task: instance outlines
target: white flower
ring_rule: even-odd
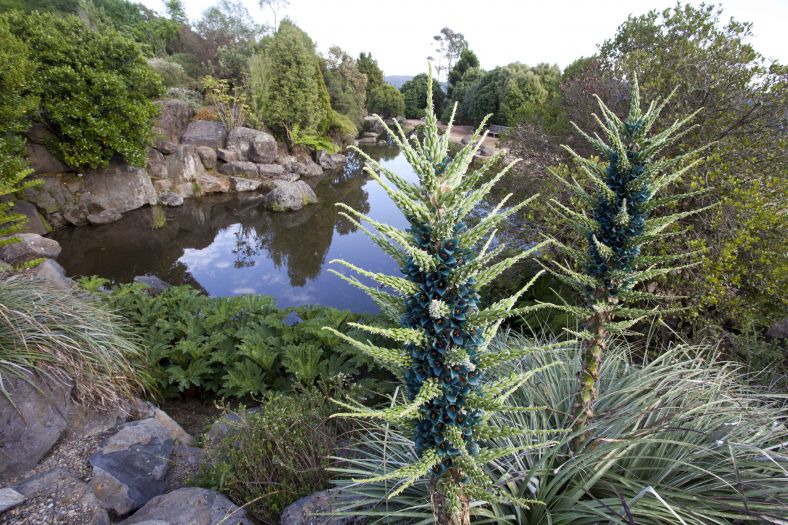
[[[431,318],[436,319],[448,316],[450,311],[449,307],[446,303],[441,300],[437,300],[433,299],[429,306],[429,313]]]

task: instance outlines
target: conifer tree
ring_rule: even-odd
[[[529,434],[529,429],[497,428],[489,424],[490,413],[518,410],[538,410],[538,406],[513,409],[506,399],[540,370],[498,376],[490,370],[502,370],[501,364],[523,357],[536,349],[524,348],[501,354],[490,349],[489,343],[504,319],[533,310],[539,306],[513,308],[516,302],[538,276],[512,296],[482,308],[479,292],[509,267],[545,246],[549,240],[526,251],[498,261],[504,246],[491,247],[498,226],[527,205],[530,200],[505,208],[511,194],[474,225],[465,222],[470,212],[515,163],[490,176],[491,169],[501,161],[502,152],[469,173],[468,169],[483,139],[480,125],[470,142],[452,157],[448,151],[451,125],[443,135],[439,135],[432,97],[432,79],[430,74],[428,85],[424,139],[408,138],[395,121],[396,133],[387,129],[420,179],[416,185],[387,169],[357,149],[367,162],[365,171],[382,186],[406,217],[411,227],[406,232],[374,220],[342,204],[343,214],[400,264],[404,277],[369,272],[342,261],[338,261],[352,270],[377,282],[383,288],[368,286],[354,277],[337,275],[368,293],[391,323],[388,327],[354,325],[369,333],[383,336],[396,343],[386,348],[333,331],[336,335],[392,370],[404,383],[407,398],[381,411],[339,401],[347,411],[337,416],[380,419],[412,432],[419,461],[376,478],[356,480],[361,483],[389,480],[401,480],[390,496],[395,496],[420,479],[429,478],[436,521],[441,524],[462,525],[469,523],[470,500],[488,501],[512,500],[496,488],[481,468],[486,462],[529,449],[552,445],[534,437],[533,444],[523,448],[488,449],[487,440],[494,437]],[[526,506],[535,502],[523,499],[515,503]]]
[[[700,110],[674,122],[661,132],[651,132],[660,114],[670,99],[652,101],[645,112],[641,109],[638,83],[635,77],[632,83],[630,112],[624,120],[620,119],[596,96],[602,117],[593,115],[604,135],[589,135],[572,122],[575,128],[600,154],[606,163],[582,157],[567,146],[563,146],[572,156],[585,180],[579,181],[572,175],[565,177],[554,171],[550,172],[569,188],[583,206],[579,211],[553,200],[552,207],[585,241],[585,248],[578,249],[553,240],[566,262],[555,261],[550,269],[557,278],[580,293],[586,302],[586,306],[559,306],[584,323],[584,329],[573,334],[584,341],[581,363],[581,373],[576,405],[578,411],[577,427],[582,427],[594,417],[593,406],[598,396],[597,385],[598,373],[609,337],[616,334],[627,335],[635,324],[646,318],[669,310],[642,306],[676,298],[652,293],[638,285],[692,265],[680,263],[698,252],[646,255],[643,250],[650,245],[681,233],[669,227],[681,219],[700,212],[707,208],[662,215],[658,213],[692,194],[659,195],[699,163],[698,153],[705,147],[671,158],[661,158],[662,153],[695,127],[687,125]]]

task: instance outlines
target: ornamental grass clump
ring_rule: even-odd
[[[596,96],[602,116],[593,115],[603,132],[604,140],[596,133],[591,136],[572,123],[575,128],[606,160],[606,165],[583,157],[564,146],[579,166],[583,181],[551,171],[554,175],[572,191],[581,205],[580,211],[553,200],[554,210],[585,240],[585,247],[578,248],[554,241],[560,253],[568,258],[568,262],[556,261],[551,269],[558,279],[579,292],[587,306],[558,306],[577,317],[585,325],[583,330],[572,334],[585,341],[577,400],[577,426],[582,426],[594,417],[594,403],[598,397],[598,373],[609,338],[614,335],[629,335],[634,325],[645,318],[667,312],[665,308],[634,308],[633,303],[653,303],[676,298],[653,293],[639,285],[693,264],[674,264],[698,254],[694,252],[665,255],[644,255],[644,247],[678,234],[671,226],[679,220],[698,213],[708,208],[661,215],[661,211],[691,194],[657,196],[699,163],[698,154],[704,147],[670,158],[661,158],[663,152],[696,126],[687,125],[700,110],[656,133],[651,131],[669,100],[653,101],[645,112],[641,109],[638,83],[635,77],[632,83],[631,106],[628,116],[622,121]]]
[[[398,481],[390,496],[396,496],[425,478],[429,481],[433,511],[438,524],[467,524],[472,501],[497,502],[503,495],[482,470],[486,462],[536,447],[550,446],[550,441],[538,441],[529,428],[509,428],[490,425],[490,414],[513,410],[505,399],[542,369],[490,375],[489,368],[524,356],[533,349],[504,353],[491,351],[488,344],[504,319],[531,311],[536,307],[513,308],[519,297],[529,288],[533,280],[515,294],[486,307],[481,306],[479,292],[510,266],[542,248],[546,242],[509,258],[500,259],[504,246],[492,247],[497,226],[523,208],[528,201],[506,208],[510,194],[474,226],[465,222],[468,215],[515,163],[508,165],[493,177],[488,174],[503,158],[500,152],[477,169],[467,172],[483,138],[481,125],[470,142],[452,157],[448,154],[451,126],[440,136],[432,104],[432,82],[430,77],[423,139],[408,138],[396,122],[397,134],[385,127],[419,177],[419,184],[409,182],[357,150],[367,161],[365,171],[382,186],[411,224],[406,232],[379,222],[342,204],[343,214],[400,264],[403,278],[365,271],[343,261],[338,262],[377,282],[381,287],[368,286],[354,277],[339,276],[368,293],[391,323],[388,327],[356,325],[360,329],[386,338],[402,346],[382,347],[335,332],[358,349],[389,368],[404,381],[405,400],[394,400],[390,407],[380,410],[339,402],[348,411],[337,416],[380,419],[412,434],[417,459],[412,463],[360,482]],[[491,437],[517,434],[531,435],[534,442],[515,447],[489,448]],[[525,506],[538,503],[528,498],[515,498],[517,504]],[[518,407],[519,411],[537,411],[540,407]],[[362,222],[371,225],[377,232],[370,231]]]

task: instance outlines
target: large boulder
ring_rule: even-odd
[[[314,192],[310,186],[301,180],[293,182],[281,182],[269,193],[265,197],[264,202],[267,208],[273,211],[285,211],[300,210],[306,205],[315,203],[318,201]]]
[[[173,441],[168,431],[155,417],[124,424],[117,433],[104,440],[100,449],[90,457],[92,472],[91,486],[104,507],[122,515],[141,507],[154,497],[162,493],[165,488],[165,477],[173,445]]]
[[[365,522],[361,519],[350,516],[332,516],[320,515],[338,511],[347,500],[339,490],[329,489],[307,496],[296,501],[285,509],[280,518],[280,525],[359,525]]]
[[[382,134],[386,131],[383,125],[376,116],[369,115],[365,117],[364,116],[362,129],[366,132],[373,133],[376,135]]]
[[[0,259],[10,264],[15,265],[23,263],[40,258],[57,258],[61,251],[61,247],[57,241],[32,233],[23,233],[12,236],[18,241],[6,245],[0,246]]]
[[[24,473],[33,468],[58,440],[67,426],[66,416],[70,400],[71,386],[62,384],[33,375],[26,375],[25,379],[6,373],[3,378],[3,385],[7,395],[0,395],[0,483],[6,480]]]
[[[185,132],[181,137],[181,143],[197,146],[206,146],[215,150],[220,148],[224,148],[227,135],[225,128],[220,122],[199,120],[190,122]]]
[[[254,525],[247,517],[245,510],[238,507],[220,493],[207,489],[190,487],[176,490],[152,499],[142,508],[127,519],[121,522],[121,525],[137,525],[158,520],[173,525]]]
[[[179,206],[183,205],[184,201],[184,197],[179,194],[174,192],[170,190],[164,190],[158,194],[159,204],[170,207]]]
[[[114,429],[126,422],[130,414],[131,407],[122,405],[103,410],[98,410],[92,407],[71,403],[68,408],[67,419],[68,426],[67,431],[69,438],[83,439],[101,434]]]
[[[264,164],[260,163],[262,164],[257,164],[258,171],[260,178],[275,178],[285,173],[285,169],[282,165],[278,164]]]
[[[55,468],[33,477],[17,485],[14,489],[29,500],[25,505],[11,510],[4,516],[11,520],[4,523],[41,523],[64,524],[97,525],[110,525],[108,514],[88,485],[78,479],[67,470],[63,468]],[[21,521],[30,515],[39,516],[46,521]]]
[[[330,154],[325,150],[320,150],[317,154],[317,163],[323,168],[329,170],[334,170],[342,167],[346,162],[346,156],[338,153],[334,154]]]
[[[81,192],[90,194],[94,203],[103,209],[115,209],[122,213],[139,208],[145,205],[152,205],[157,203],[156,193],[149,177],[145,169],[131,166],[120,163],[113,163],[108,167],[92,171],[84,175]]]
[[[193,113],[192,107],[186,101],[174,99],[156,101],[160,109],[159,116],[154,126],[153,130],[157,140],[166,141],[177,143],[189,126]]]
[[[152,148],[148,148],[147,153],[148,153],[147,168],[148,174],[153,179],[168,179],[168,167],[166,158],[159,150]]]
[[[16,200],[10,212],[26,216],[26,220],[21,228],[20,233],[32,233],[44,235],[50,232],[52,228],[38,210],[32,203],[22,200]]]
[[[205,169],[211,170],[216,168],[217,162],[217,154],[216,150],[206,146],[198,146],[197,151]]]
[[[171,156],[168,157],[168,177],[175,185],[187,182],[191,182],[195,180],[199,174],[205,172],[198,150],[195,146],[187,145],[179,145]]]
[[[260,188],[264,181],[257,179],[251,179],[239,177],[230,177],[232,189],[237,192],[243,192],[254,191]]]
[[[30,142],[26,146],[26,156],[28,164],[37,174],[69,172],[74,170],[70,168],[61,161],[43,145]]]
[[[212,193],[226,193],[230,191],[231,186],[230,177],[223,175],[219,175],[214,172],[212,173],[206,172],[198,174],[195,183],[197,188],[201,194]]]
[[[122,218],[122,213],[115,209],[108,209],[87,215],[86,220],[92,225],[100,225],[107,224],[118,221]]]
[[[265,132],[243,127],[237,127],[230,132],[227,141],[227,147],[234,149],[239,152],[240,160],[246,160],[258,163],[271,163],[275,161],[277,156],[277,143],[273,136]]]
[[[19,505],[25,502],[27,498],[12,488],[4,488],[0,490],[0,513]]]
[[[311,177],[323,175],[323,171],[321,167],[308,158],[300,158],[293,156],[289,156],[282,163],[285,170],[289,172],[297,174],[304,177]]]
[[[64,289],[70,289],[74,286],[74,282],[66,276],[65,269],[58,263],[51,259],[46,259],[27,271],[37,279],[46,283],[53,288]]]
[[[239,177],[258,177],[258,166],[250,161],[230,161],[220,166],[219,172],[225,175]]]
[[[237,161],[241,160],[238,150],[232,149],[221,148],[217,150],[217,156],[218,160],[225,162],[230,162]]]

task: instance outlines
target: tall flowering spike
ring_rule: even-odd
[[[679,219],[704,210],[697,210],[660,217],[653,217],[651,213],[663,201],[656,195],[699,161],[690,161],[705,147],[673,159],[658,159],[658,154],[674,143],[690,129],[687,125],[697,112],[658,133],[650,134],[651,129],[668,100],[652,102],[644,113],[641,107],[637,79],[633,79],[630,111],[626,119],[621,120],[597,97],[602,117],[595,117],[609,143],[605,143],[596,134],[592,137],[575,126],[578,132],[594,146],[608,163],[603,167],[567,148],[589,182],[587,190],[573,178],[564,181],[587,206],[586,210],[572,210],[555,201],[555,211],[577,229],[586,240],[585,251],[556,243],[569,261],[567,265],[558,262],[550,269],[558,278],[578,291],[586,298],[588,308],[560,306],[585,321],[585,330],[573,333],[585,340],[581,377],[577,395],[578,425],[585,425],[594,415],[593,406],[598,394],[596,385],[607,339],[612,333],[624,333],[641,319],[660,311],[633,308],[627,303],[637,300],[654,300],[662,298],[645,290],[634,290],[638,284],[680,268],[665,265],[680,259],[676,255],[645,257],[642,252],[645,246],[672,234],[664,230]]]
[[[480,291],[525,254],[519,254],[494,264],[483,255],[498,225],[522,206],[498,207],[471,228],[462,220],[489,192],[496,177],[486,175],[492,163],[467,173],[481,141],[474,140],[450,157],[447,137],[440,135],[431,103],[427,108],[424,138],[407,137],[398,126],[397,134],[387,129],[417,174],[420,184],[416,187],[381,166],[358,148],[356,152],[367,159],[367,171],[381,183],[410,223],[405,233],[356,213],[355,217],[373,227],[377,233],[370,232],[402,266],[403,279],[381,276],[346,265],[388,287],[383,290],[362,285],[354,279],[347,279],[381,302],[380,293],[390,293],[392,300],[403,306],[399,326],[364,328],[403,345],[398,348],[376,348],[368,342],[356,342],[355,346],[397,372],[403,378],[407,400],[381,411],[343,405],[348,411],[341,415],[360,417],[377,417],[412,430],[419,463],[386,475],[386,479],[403,479],[398,491],[421,478],[428,477],[435,492],[435,510],[440,523],[465,523],[472,495],[487,494],[492,501],[503,497],[483,475],[478,464],[516,451],[512,450],[488,450],[486,436],[495,434],[488,425],[488,412],[506,410],[505,396],[499,395],[500,383],[490,376],[489,368],[523,356],[517,352],[499,356],[487,346],[503,319],[530,311],[533,307],[513,308],[517,298],[527,287],[511,297],[484,308],[480,305]],[[529,376],[513,380],[512,386],[528,380]],[[481,126],[473,137],[482,137]]]

